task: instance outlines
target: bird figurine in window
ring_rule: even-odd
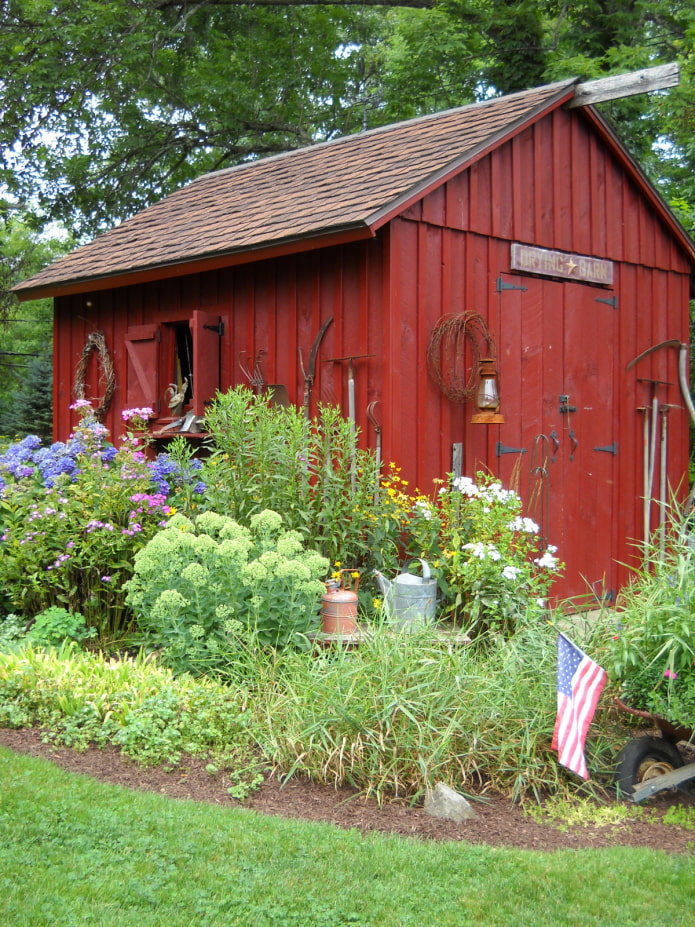
[[[184,378],[180,386],[175,383],[170,383],[165,392],[165,397],[169,407],[173,415],[180,415],[183,410],[186,394],[188,387],[188,379]]]

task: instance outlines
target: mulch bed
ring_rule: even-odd
[[[547,851],[618,846],[643,847],[674,853],[692,853],[695,849],[695,830],[661,823],[661,818],[670,807],[679,805],[695,809],[695,794],[679,792],[659,794],[645,804],[650,820],[611,826],[572,826],[564,832],[549,824],[538,824],[525,815],[521,807],[500,795],[486,796],[474,805],[478,816],[476,820],[458,823],[431,818],[419,807],[393,802],[380,807],[374,800],[366,800],[352,789],[318,785],[297,776],[282,786],[273,775],[268,776],[259,789],[241,803],[227,793],[230,783],[223,774],[210,775],[204,761],[187,758],[173,771],[156,768],[142,768],[111,747],[78,751],[41,741],[41,732],[33,729],[0,729],[0,744],[17,752],[43,757],[67,770],[131,789],[156,792],[173,798],[197,801],[223,806],[241,806],[266,814],[316,821],[330,822],[341,828],[390,833],[425,840],[450,841]]]

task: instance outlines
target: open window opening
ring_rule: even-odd
[[[200,426],[205,414],[206,404],[213,399],[220,386],[221,341],[224,334],[224,325],[220,316],[201,310],[193,310],[191,317],[183,320],[132,326],[126,331],[127,370],[126,403],[129,408],[148,406],[155,410],[154,427],[172,434],[184,430],[183,420],[186,432]]]
[[[175,323],[169,326],[172,336],[172,359],[171,378],[167,391],[167,402],[172,414],[179,415],[192,400],[194,392],[193,339],[189,323],[185,322]]]

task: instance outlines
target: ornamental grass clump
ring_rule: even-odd
[[[566,780],[551,746],[556,710],[556,630],[545,624],[525,628],[509,640],[492,633],[485,645],[458,646],[426,629],[402,636],[377,628],[355,650],[323,651],[308,660],[301,654],[283,651],[258,679],[254,701],[256,715],[263,713],[261,746],[273,765],[285,775],[300,773],[325,784],[350,785],[385,800],[395,797],[415,799],[439,780],[468,794],[489,790],[521,798],[564,789]],[[601,749],[591,745],[590,762]]]
[[[695,728],[695,553],[690,523],[674,510],[672,528],[662,551],[660,543],[650,546],[645,559],[646,564],[620,593],[616,615],[607,644],[608,651],[604,664],[611,677],[620,687],[621,697],[630,707],[648,711],[687,728]]]
[[[267,510],[251,516],[248,527],[215,512],[203,512],[193,520],[175,514],[135,557],[134,577],[125,584],[128,605],[134,610],[147,645],[161,649],[163,660],[178,671],[213,672],[225,666],[239,643],[252,637],[261,647],[308,646],[307,633],[317,627],[320,597],[325,590],[324,578],[330,563],[315,551],[305,550],[300,533],[285,529],[280,514]]]

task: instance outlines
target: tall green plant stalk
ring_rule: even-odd
[[[368,560],[371,548],[368,531],[369,521],[363,514],[372,510],[378,469],[374,455],[358,448],[358,434],[335,407],[321,406],[315,420],[308,423],[302,411],[292,407],[271,407],[265,396],[257,396],[242,386],[218,396],[206,414],[206,427],[210,434],[210,455],[206,461],[203,478],[207,486],[206,504],[212,509],[229,515],[245,525],[252,515],[265,509],[281,512],[286,526],[299,531],[310,545],[332,561],[339,560],[356,566]]]

